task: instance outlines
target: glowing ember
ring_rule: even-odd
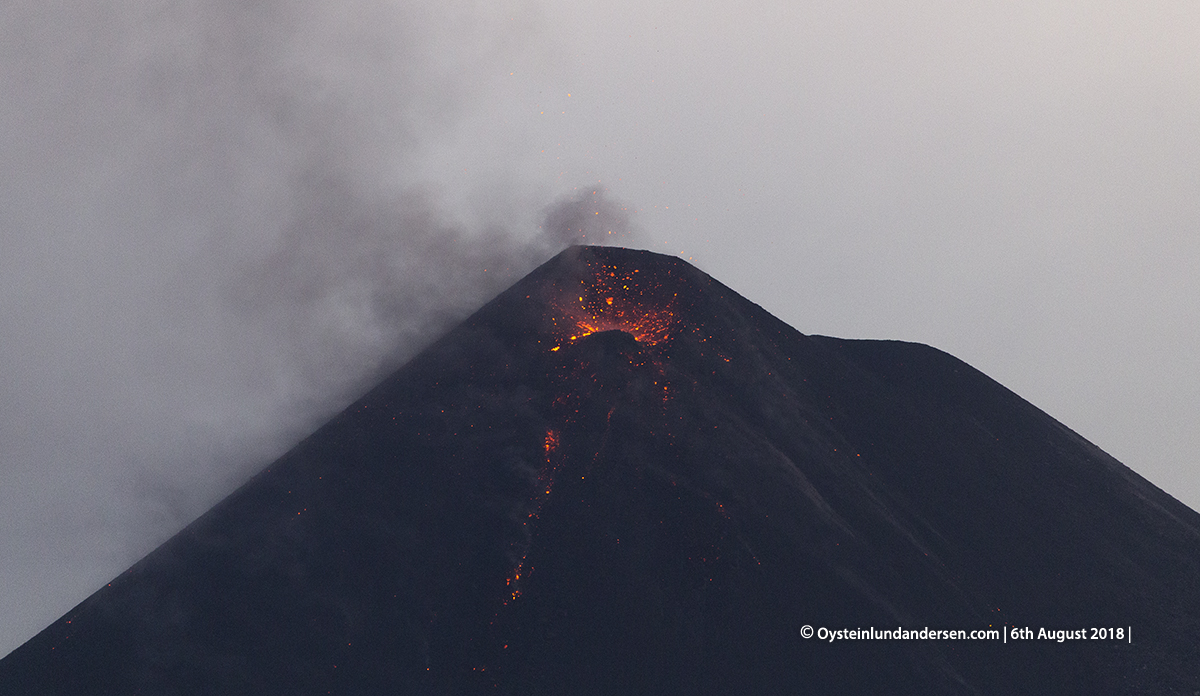
[[[643,277],[638,269],[622,272],[617,266],[592,262],[590,277],[579,281],[579,287],[569,296],[554,304],[557,316],[550,317],[557,344],[549,350],[556,351],[563,345],[602,331],[617,330],[629,333],[641,344],[655,346],[671,338],[676,328],[675,295],[667,296],[665,291],[649,277]]]
[[[549,351],[555,352],[590,335],[608,331],[621,331],[630,335],[645,348],[653,348],[673,339],[678,331],[677,294],[664,289],[650,274],[642,274],[639,269],[622,270],[618,265],[589,260],[587,277],[557,288],[559,296],[549,302],[550,310],[546,316]],[[538,487],[533,495],[532,506],[523,524],[530,540],[536,535],[538,518],[543,506],[554,490],[555,477],[563,463],[559,431],[552,428],[546,431],[543,443],[544,460],[538,475]],[[572,388],[556,394],[553,404],[555,410],[568,424],[579,417],[581,401],[588,394],[586,385],[581,391]],[[527,549],[506,579],[507,593],[504,605],[516,600],[522,595],[522,585],[534,569],[527,566]],[[666,404],[670,388],[664,376],[661,354],[648,354],[659,375],[652,385],[662,390],[662,400]],[[570,385],[595,384],[595,377],[575,375],[567,378]],[[614,408],[610,407],[607,415],[611,419]]]
[[[551,429],[546,431],[543,447],[545,455],[543,464],[538,475],[539,486],[533,509],[522,524],[529,530],[532,520],[536,520],[543,504],[552,491],[554,482],[554,476],[560,463],[556,455],[559,445],[560,437],[558,431]],[[506,580],[510,596],[504,601],[505,605],[521,596],[520,580],[526,574],[525,565],[527,556],[526,552]]]

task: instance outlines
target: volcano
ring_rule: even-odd
[[[177,535],[0,662],[0,694],[247,694],[859,694],[1200,693],[1200,516],[1007,389],[950,355],[919,344],[803,335],[692,266],[672,257],[616,248],[572,247],[518,282]]]

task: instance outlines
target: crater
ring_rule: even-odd
[[[618,329],[611,329],[590,334],[578,340],[581,345],[585,343],[601,347],[610,347],[616,349],[623,349],[641,351],[641,345],[632,333]]]

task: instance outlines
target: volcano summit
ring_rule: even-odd
[[[1025,401],[964,363],[925,345],[804,336],[683,261],[648,252],[574,246],[517,283],[187,528],[0,662],[0,694],[27,694],[863,694],[1200,693],[1200,516]]]

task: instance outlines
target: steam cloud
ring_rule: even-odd
[[[419,163],[452,135],[455,120],[488,90],[488,67],[519,52],[521,35],[534,31],[528,11],[510,3],[259,2],[110,0],[71,6],[16,0],[0,13],[0,209],[0,393],[0,458],[10,484],[0,490],[0,584],[18,591],[3,594],[0,606],[9,628],[0,638],[1,656],[173,532],[463,315],[568,242],[604,242],[631,233],[625,211],[596,189],[561,199],[540,211],[502,212],[469,227],[423,181]],[[33,586],[45,604],[29,603]]]

